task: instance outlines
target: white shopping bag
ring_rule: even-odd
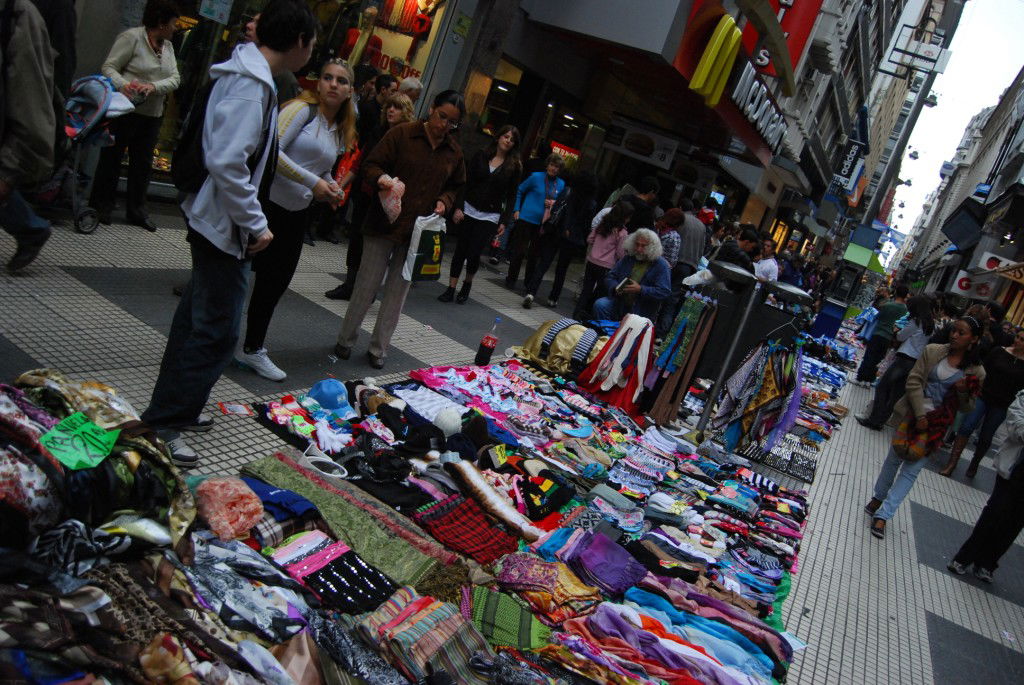
[[[442,259],[444,237],[446,230],[446,219],[436,214],[431,214],[426,216],[421,216],[416,219],[410,241],[409,251],[403,267],[402,276],[406,281],[435,281],[439,279]]]

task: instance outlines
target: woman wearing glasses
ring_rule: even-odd
[[[315,92],[306,92],[284,105],[278,117],[279,148],[276,172],[269,194],[263,206],[274,240],[253,258],[255,278],[247,314],[246,332],[242,351],[236,358],[237,362],[269,380],[283,381],[287,375],[269,358],[264,342],[271,318],[278,302],[288,287],[297,267],[306,233],[311,221],[310,205],[314,200],[336,206],[341,200],[343,187],[351,178],[342,179],[342,187],[332,179],[332,170],[337,157],[356,142],[356,117],[352,99],[353,73],[344,60],[330,59],[322,66]]]
[[[405,184],[400,213],[394,222],[389,222],[379,201],[375,198],[363,229],[364,241],[362,259],[352,295],[335,347],[335,354],[342,359],[348,359],[368,310],[387,273],[383,296],[368,350],[368,361],[373,368],[383,368],[387,350],[403,307],[410,283],[402,278],[402,266],[408,252],[413,227],[417,217],[430,214],[445,215],[451,210],[466,181],[466,169],[461,149],[451,134],[457,129],[465,112],[464,98],[456,90],[446,90],[436,96],[425,120],[393,126],[364,161],[362,169],[365,181],[377,190],[388,190],[397,179]]]

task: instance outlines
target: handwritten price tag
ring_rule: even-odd
[[[119,436],[120,430],[108,431],[95,424],[81,411],[67,417],[40,438],[40,442],[63,464],[68,468],[74,470],[94,467],[103,461],[111,452]]]

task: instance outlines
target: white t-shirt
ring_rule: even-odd
[[[778,281],[778,264],[774,257],[766,259],[762,259],[754,264],[754,270],[755,276],[759,279],[769,281]]]

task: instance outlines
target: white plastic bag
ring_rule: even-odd
[[[682,281],[683,285],[690,287],[698,286],[707,284],[715,280],[715,277],[711,271],[707,269],[702,269],[689,276]]]
[[[435,281],[439,279],[443,249],[443,240],[446,229],[446,222],[444,218],[433,213],[429,215],[417,217],[410,240],[409,251],[403,267],[402,276],[406,281]]]

